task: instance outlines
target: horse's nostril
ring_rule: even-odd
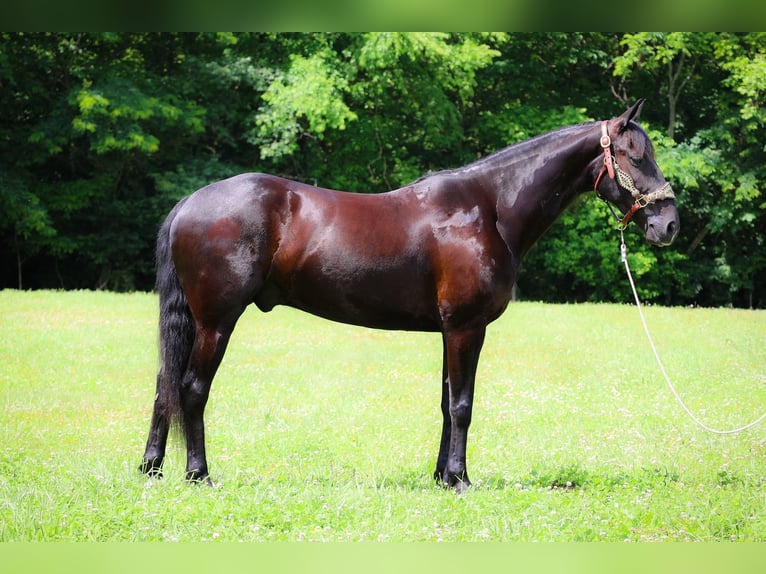
[[[675,221],[670,221],[667,227],[667,232],[668,236],[672,237],[676,237],[675,236],[677,230],[677,226]]]

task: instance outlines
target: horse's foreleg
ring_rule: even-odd
[[[449,435],[449,446],[445,468],[442,473],[443,484],[448,487],[454,487],[459,493],[470,486],[466,464],[466,451],[468,430],[471,422],[475,379],[478,362],[485,335],[485,327],[475,329],[452,332],[447,332],[444,336],[449,386],[449,412],[451,424]]]
[[[442,482],[447,462],[450,444],[451,426],[451,418],[449,408],[449,396],[450,398],[448,364],[447,360],[446,339],[442,338],[444,347],[443,356],[441,405],[442,421],[442,430],[438,457],[434,474],[434,479]]]

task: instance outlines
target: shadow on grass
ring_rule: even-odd
[[[667,468],[644,468],[632,473],[620,472],[609,474],[589,470],[576,465],[571,465],[566,467],[533,469],[525,475],[515,478],[491,478],[480,481],[478,488],[489,490],[533,490],[546,489],[562,491],[574,491],[583,489],[610,490],[630,488],[639,489],[656,488],[680,481],[680,476],[678,472]]]
[[[603,474],[573,465],[568,467],[532,469],[525,475],[513,478],[499,477],[479,477],[474,480],[475,490],[493,491],[546,489],[568,491],[591,488],[604,490],[629,488],[654,488],[681,481],[678,472],[662,468],[642,469],[634,473],[617,472],[612,474]],[[267,477],[255,473],[243,472],[234,477],[222,477],[221,482],[239,486],[276,485],[280,484],[325,488],[358,488],[380,490],[397,490],[413,492],[445,488],[432,477],[432,471],[423,469],[384,474],[380,473],[366,473],[347,468],[345,472],[327,475],[318,475],[312,472],[300,477],[273,476]]]

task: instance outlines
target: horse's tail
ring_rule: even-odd
[[[156,247],[156,263],[157,269],[155,289],[159,296],[159,338],[160,368],[157,378],[157,395],[156,400],[163,409],[170,425],[177,428],[183,424],[183,413],[180,402],[180,387],[189,362],[195,334],[195,325],[184,293],[178,278],[172,257],[170,241],[170,230],[172,223],[185,200],[181,200],[169,214],[159,230]]]

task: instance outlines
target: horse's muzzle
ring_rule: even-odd
[[[670,210],[663,210],[660,214],[647,218],[647,223],[645,235],[647,241],[654,245],[663,247],[668,246],[674,241],[677,236],[680,229],[680,222],[677,211],[674,208]]]

